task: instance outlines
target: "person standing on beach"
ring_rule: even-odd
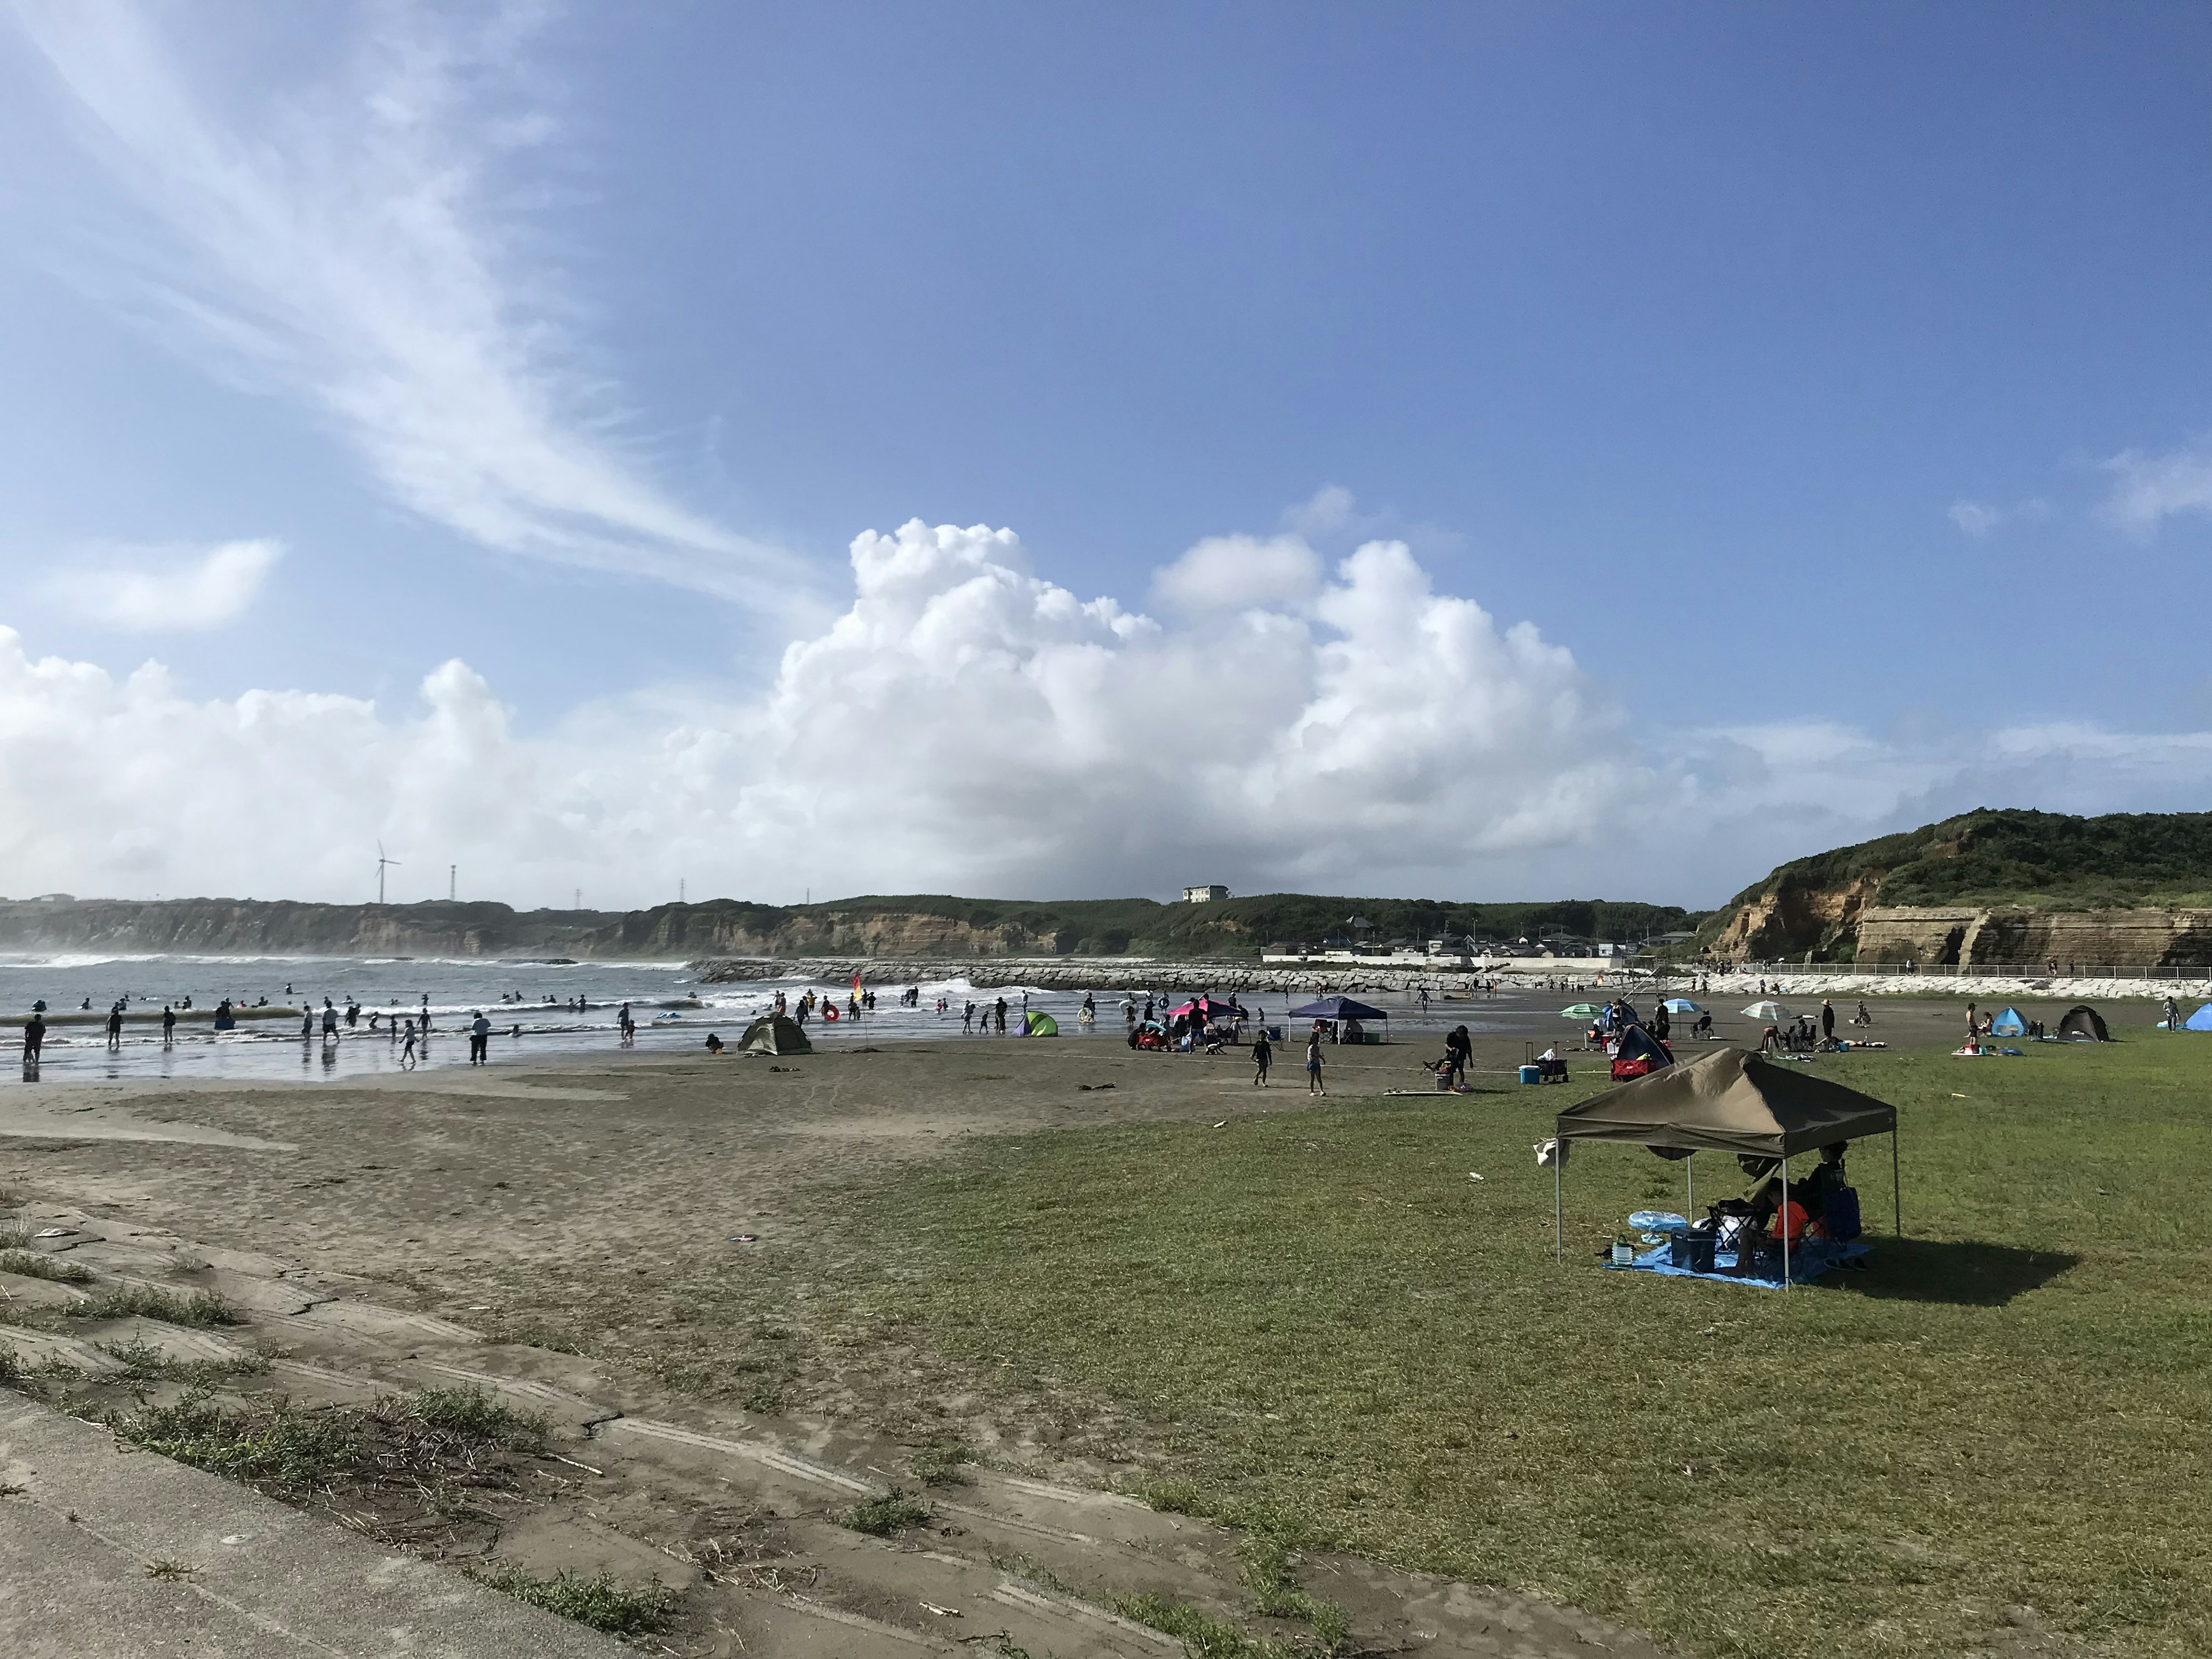
[[[1252,1049],[1255,1066],[1254,1085],[1267,1086],[1269,1070],[1272,1063],[1272,1048],[1263,1027]]]
[[[338,1015],[330,999],[326,997],[322,1018],[324,1038],[327,1042],[337,1042],[338,1036]]]
[[[404,1040],[399,1058],[402,1068],[413,1069],[416,1061],[417,1032],[414,1019],[406,1019]]]
[[[34,1011],[24,1027],[24,1060],[27,1066],[35,1065],[40,1057],[46,1028],[42,1012]]]
[[[480,1011],[477,1011],[471,1030],[471,1064],[480,1065],[488,1063],[488,1046],[491,1026],[488,1018]]]
[[[1836,1017],[1832,1000],[1824,998],[1821,1006],[1820,1018],[1824,1039],[1832,1042],[1834,1036]]]
[[[971,1000],[966,1003],[963,1016],[963,1031],[964,1035],[972,1034],[976,1008],[975,1003]]]
[[[1447,1036],[1446,1045],[1448,1080],[1463,1087],[1466,1083],[1466,1073],[1471,1055],[1471,1037],[1466,1025],[1461,1024]]]
[[[313,1013],[311,1007],[303,1012],[302,1029],[301,1032],[303,1042],[313,1042],[314,1025]]]
[[[107,1047],[112,1051],[119,1049],[121,1035],[124,1024],[122,1006],[119,1001],[111,1010],[106,1024]]]
[[[1002,1036],[1006,1034],[1008,1004],[1002,994],[995,1000],[994,1009],[996,1034]]]
[[[1322,1079],[1323,1061],[1320,1031],[1317,1026],[1310,1037],[1306,1054],[1306,1068],[1309,1079],[1309,1093],[1325,1095],[1326,1091]]]
[[[161,1018],[162,1030],[162,1045],[166,1048],[173,1047],[173,1034],[177,1022],[175,1012],[172,1006],[165,1005]]]

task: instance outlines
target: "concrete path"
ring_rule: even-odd
[[[16,1659],[142,1659],[143,1656],[190,1655],[194,1659],[611,1659],[629,1650],[593,1632],[472,1583],[459,1574],[380,1549],[349,1533],[223,1480],[151,1454],[119,1452],[109,1431],[0,1392],[0,1650]]]

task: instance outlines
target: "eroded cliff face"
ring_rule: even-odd
[[[170,901],[0,901],[0,950],[132,953],[455,957],[559,953],[586,931],[583,922],[615,920],[594,915],[549,917],[546,913],[519,914],[504,905],[455,903],[404,906],[344,906],[276,902],[197,899]]]
[[[921,913],[868,910],[813,912],[793,916],[769,912],[738,915],[676,909],[628,915],[618,927],[586,939],[576,955],[684,958],[694,957],[981,957],[1062,954],[1073,947],[1075,940],[1006,924],[979,927],[962,919]]]
[[[2033,909],[2024,907],[1875,907],[1866,909],[1858,926],[1857,961],[1871,963],[1912,963],[1927,966],[2017,964],[2033,968],[2056,963],[2060,973],[2096,966],[2195,966],[2212,961],[2212,909],[2141,908],[2073,911]]]
[[[216,899],[166,901],[0,901],[0,951],[228,955],[409,957],[541,957],[684,960],[702,957],[793,957],[811,956],[982,957],[1067,954],[1079,942],[1073,936],[917,912],[865,908],[788,913],[768,907],[677,906],[623,915],[589,912],[516,912],[503,904],[434,903],[404,906],[346,906]]]
[[[1824,889],[1784,881],[1742,906],[1726,922],[1711,947],[1716,955],[1759,959],[1801,956],[1807,951],[1829,951],[1855,933],[1864,909],[1878,890],[1879,878],[1862,878],[1841,887]]]

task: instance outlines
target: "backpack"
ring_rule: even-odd
[[[1855,1188],[1841,1185],[1826,1194],[1823,1206],[1822,1229],[1832,1240],[1848,1243],[1858,1237],[1863,1229],[1859,1199]]]

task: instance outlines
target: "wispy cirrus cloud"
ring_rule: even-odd
[[[169,549],[114,550],[77,560],[46,578],[40,585],[50,599],[80,616],[124,632],[142,633],[201,631],[221,626],[246,611],[286,550],[279,541],[257,539],[225,543],[198,554]]]
[[[2149,454],[2130,448],[2102,463],[2113,481],[2102,508],[2106,517],[2124,529],[2138,535],[2149,535],[2168,517],[2185,513],[2212,514],[2212,439],[2202,439],[2163,453]]]
[[[75,0],[16,13],[75,106],[87,146],[159,231],[131,264],[195,351],[311,405],[343,436],[398,503],[491,548],[573,565],[629,572],[732,598],[757,592],[759,574],[789,570],[785,556],[682,507],[610,433],[618,414],[583,364],[561,300],[499,184],[500,166],[555,131],[528,77],[526,46],[539,9],[514,4],[477,14],[395,6],[369,13],[331,80],[270,100],[224,95],[191,74],[176,43],[130,0]]]
[[[1960,497],[1948,509],[1947,515],[1961,532],[1978,539],[1985,537],[2008,523],[2043,523],[2051,517],[2052,510],[2050,503],[2039,498],[2028,498],[2005,507]]]

